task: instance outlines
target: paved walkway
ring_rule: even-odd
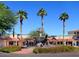
[[[20,51],[13,52],[13,53],[20,54],[31,54],[34,48],[35,47],[31,47],[29,48],[24,48]]]
[[[9,53],[0,53],[0,57],[79,57],[79,52],[66,52],[64,53],[55,53],[49,54],[51,53],[47,54],[21,54]]]

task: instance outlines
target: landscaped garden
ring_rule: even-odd
[[[79,52],[79,48],[78,47],[68,46],[55,46],[57,47],[52,47],[48,48],[38,47],[33,50],[33,53],[37,54],[38,53],[55,53],[68,52]]]
[[[0,48],[0,52],[11,53],[11,52],[20,51],[21,49],[21,47],[17,46],[9,46],[11,47],[6,47]]]

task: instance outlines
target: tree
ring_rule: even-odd
[[[34,31],[32,31],[29,33],[30,37],[40,37],[40,32],[36,30]],[[43,35],[44,36],[47,34],[44,32]]]
[[[29,33],[30,37],[39,37],[39,32],[37,31],[32,31]]]
[[[27,12],[23,11],[24,10],[20,10],[17,12],[19,19],[20,17],[20,28],[21,40],[22,38],[22,30],[23,20],[26,19],[27,19]]]
[[[14,26],[17,22],[17,18],[15,17],[16,15],[11,11],[9,7],[2,3],[0,3],[0,34],[3,35],[6,31],[10,31]]]
[[[69,17],[69,15],[65,12],[61,14],[59,18],[62,22],[63,20],[63,40],[64,40],[65,28],[65,22]],[[65,46],[65,43],[64,44]]]
[[[42,31],[42,35],[44,31],[44,20],[43,19],[45,15],[46,17],[47,13],[42,7],[38,12],[37,15],[40,16],[41,16],[41,25],[42,29],[41,27]]]

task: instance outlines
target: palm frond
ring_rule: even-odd
[[[61,21],[64,21],[68,19],[69,17],[69,15],[65,12],[61,14],[59,18]]]
[[[20,10],[16,13],[24,19],[25,19],[29,18],[27,16],[27,12],[23,11],[24,10]]]
[[[40,16],[44,16],[45,15],[46,17],[47,13],[42,7],[38,12],[37,15]]]

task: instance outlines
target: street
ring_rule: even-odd
[[[58,53],[46,54],[32,54],[34,53],[30,54],[20,54],[8,53],[0,53],[0,57],[79,57],[79,52],[69,52],[71,53],[67,52],[65,53]]]

